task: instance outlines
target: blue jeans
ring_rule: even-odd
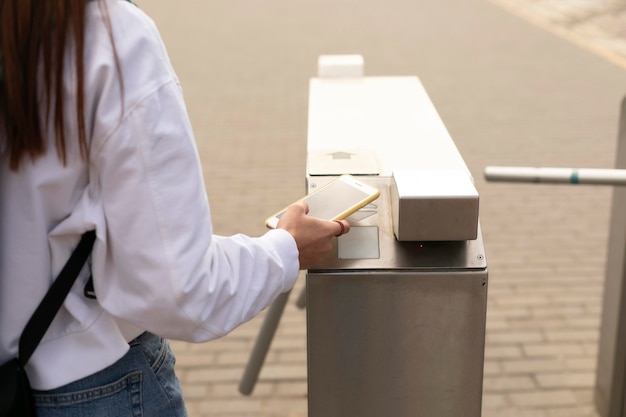
[[[174,372],[175,359],[167,340],[149,333],[145,333],[130,342],[130,351],[116,363],[97,373],[59,388],[49,391],[34,391],[37,417],[95,417],[100,416],[113,417],[142,416],[175,417],[187,416],[180,386]]]

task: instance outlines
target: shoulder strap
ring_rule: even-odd
[[[64,301],[90,253],[92,249],[96,236],[94,231],[88,231],[82,235],[81,239],[71,256],[37,308],[28,322],[21,335],[19,343],[19,360],[22,366],[26,364],[37,346],[43,337],[48,328]]]

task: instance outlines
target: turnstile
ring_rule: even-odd
[[[389,178],[366,178],[369,182],[382,190],[369,217],[357,221],[351,220],[351,232],[339,238],[332,255],[308,272],[306,278],[307,306],[308,397],[310,417],[451,416],[465,417],[481,415],[481,406],[487,291],[487,266],[481,238],[470,241],[448,242],[398,242],[392,230],[389,197]]]
[[[362,58],[352,57],[320,57],[319,77],[310,80],[307,155],[307,184],[309,192],[342,174],[356,175],[382,192],[380,198],[349,217],[351,232],[336,239],[332,252],[306,274],[307,341],[309,417],[433,417],[480,417],[481,408],[488,278],[487,263],[478,220],[478,196],[469,171],[422,85],[417,77],[362,77]],[[287,297],[282,295],[271,308],[239,389],[243,394],[250,394]]]

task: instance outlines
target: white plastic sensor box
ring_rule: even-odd
[[[363,77],[364,73],[364,58],[360,55],[322,55],[318,57],[318,77],[323,78],[356,78]]]
[[[478,230],[479,196],[470,175],[464,171],[444,170],[434,171],[405,171],[393,172],[390,190],[393,230],[398,241],[452,241],[473,240],[477,238]]]

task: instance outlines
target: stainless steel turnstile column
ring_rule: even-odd
[[[626,187],[614,187],[613,196],[605,281],[596,377],[595,399],[598,410],[603,417],[626,417]],[[617,151],[616,168],[626,169],[626,99],[622,102]]]
[[[472,241],[450,242],[398,242],[394,237],[390,222],[388,179],[367,177],[367,181],[384,191],[376,203],[376,214],[351,224],[351,232],[339,238],[333,255],[307,273],[307,336],[309,417],[406,417],[477,417],[481,415],[482,379],[483,374],[487,291],[487,267],[481,238]],[[370,254],[371,259],[350,259],[359,253]],[[378,258],[374,257],[376,244],[380,250]],[[365,247],[355,250],[354,245]]]
[[[604,291],[596,377],[595,400],[597,409],[603,417],[626,417],[626,187],[614,187],[613,195]],[[616,167],[622,170],[626,169],[626,98],[622,101],[619,125]]]
[[[487,295],[487,264],[481,235],[456,239],[437,239],[438,232],[433,232],[426,241],[408,241],[434,224],[441,225],[441,236],[461,230],[450,226],[457,219],[472,218],[471,210],[439,211],[431,208],[439,204],[445,208],[456,198],[456,180],[448,182],[452,194],[438,199],[432,195],[447,187],[428,187],[442,177],[464,179],[473,190],[469,171],[423,87],[416,77],[320,77],[310,81],[307,176],[309,191],[344,173],[359,175],[366,182],[380,189],[382,195],[374,203],[349,217],[352,231],[336,240],[334,249],[328,257],[306,273],[308,382],[309,417],[479,417],[481,413]],[[400,171],[416,173],[406,183],[415,190],[416,199],[403,199],[404,208],[398,209]],[[424,215],[411,210],[419,204],[424,205]],[[392,221],[404,209],[402,224]],[[478,221],[476,203],[473,221],[475,231]],[[431,177],[423,183],[418,179],[422,174]],[[396,233],[410,237],[398,240]]]

